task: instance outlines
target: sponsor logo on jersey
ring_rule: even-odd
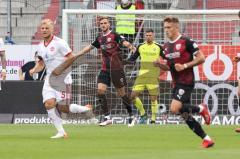
[[[174,53],[170,53],[165,56],[169,59],[179,58],[180,56],[180,52],[172,52]]]

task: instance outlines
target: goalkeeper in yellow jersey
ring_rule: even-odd
[[[130,60],[131,61],[135,61],[139,56],[140,58],[140,68],[136,81],[135,81],[131,95],[132,101],[133,99],[133,104],[136,106],[140,113],[140,118],[139,123],[142,124],[146,123],[147,118],[147,114],[139,97],[140,93],[147,89],[150,96],[151,102],[151,113],[152,111],[151,119],[151,123],[154,124],[156,120],[156,115],[158,111],[158,103],[157,99],[159,92],[159,81],[158,81],[160,73],[160,69],[156,67],[154,67],[153,62],[159,59],[160,55],[164,52],[163,51],[162,47],[157,43],[154,40],[155,37],[154,32],[152,29],[147,29],[145,32],[145,42],[139,45],[135,53],[131,55]]]

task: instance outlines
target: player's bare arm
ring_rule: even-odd
[[[2,65],[1,75],[3,80],[6,80],[6,72],[7,74],[6,69],[6,60],[5,51],[1,51],[0,54],[1,61]]]
[[[199,50],[195,55],[195,58],[191,61],[187,63],[182,64],[178,63],[175,64],[175,67],[176,71],[181,71],[188,68],[192,68],[193,67],[201,64],[204,63],[205,59],[205,57],[203,53],[201,53],[203,52]]]
[[[59,75],[73,64],[75,60],[82,56],[83,55],[89,52],[94,48],[92,45],[90,45],[83,48],[83,49],[76,54],[75,55],[71,54],[68,55],[70,56],[67,56],[66,60],[56,68],[55,69],[52,73],[54,76],[58,76]]]
[[[75,57],[78,58],[83,55],[89,52],[93,49],[94,49],[94,46],[90,45],[85,47],[81,50],[81,51],[76,54]]]
[[[64,62],[61,64],[56,68],[52,71],[52,74],[55,76],[61,75],[63,71],[67,69],[75,60],[76,59],[74,55],[71,53],[69,54],[65,57],[66,59],[65,58],[66,63]]]
[[[42,61],[44,60],[39,60],[34,67],[35,68],[32,68],[29,72],[29,73],[32,77],[34,73],[37,73],[43,70],[45,66],[44,62]]]
[[[129,42],[127,41],[123,41],[122,45],[123,43],[123,46],[127,47],[130,51],[132,53],[136,52],[136,47]]]

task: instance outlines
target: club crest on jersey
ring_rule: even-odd
[[[111,38],[107,38],[107,42],[110,42],[111,40]]]
[[[175,48],[176,46],[176,50],[180,50],[181,46],[181,44],[176,44]]]
[[[51,51],[53,52],[55,49],[54,47],[51,47],[50,50]]]

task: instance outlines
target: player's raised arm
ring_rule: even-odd
[[[89,45],[85,47],[75,55],[75,58],[77,58],[89,52],[93,49],[94,49],[94,47],[91,43],[91,45]]]
[[[136,51],[136,47],[129,42],[125,40],[124,42],[123,40],[123,44],[122,42],[123,46],[127,47],[130,51],[132,53],[134,53]]]
[[[53,70],[52,74],[56,76],[61,75],[59,74],[63,74],[61,73],[68,68],[73,64],[75,60],[79,58],[81,56],[85,54],[94,48],[92,45],[90,45],[83,48],[83,49],[76,54],[75,55],[71,54],[68,55],[65,61],[56,68]]]

